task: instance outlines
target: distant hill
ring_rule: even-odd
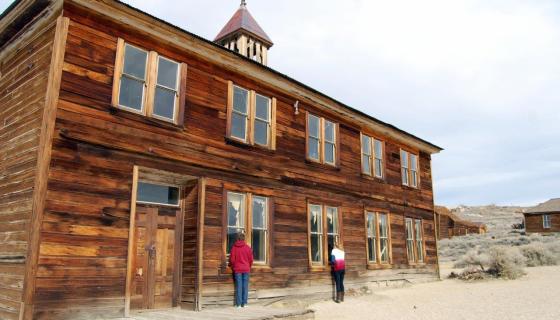
[[[494,205],[478,206],[464,206],[462,205],[455,208],[450,208],[453,213],[466,220],[476,222],[481,222],[487,225],[488,233],[502,233],[511,231],[511,225],[523,222],[523,214],[521,212],[526,207],[512,206],[498,206]]]

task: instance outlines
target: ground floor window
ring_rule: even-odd
[[[308,232],[309,254],[309,258],[311,266],[326,266],[328,261],[328,257],[335,244],[341,242],[340,229],[340,211],[338,207],[321,204],[309,203],[308,206]]]
[[[424,254],[423,231],[423,227],[422,220],[418,219],[406,218],[405,222],[406,230],[406,238],[407,254],[409,262],[424,262]]]
[[[227,192],[227,228],[226,255],[229,255],[232,247],[236,240],[237,234],[241,233],[245,234],[247,243],[252,246],[255,264],[268,264],[269,232],[270,199],[268,197],[257,195],[251,193],[233,192]]]
[[[547,229],[551,228],[551,222],[550,215],[543,215],[543,228]]]
[[[366,211],[367,246],[367,255],[369,264],[390,263],[391,256],[390,239],[390,231],[389,216],[387,213],[383,213],[370,211]]]

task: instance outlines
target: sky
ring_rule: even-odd
[[[442,152],[432,156],[435,203],[448,206],[496,204],[501,205],[533,205],[551,198],[560,197],[560,1],[552,0],[344,0],[285,0],[281,1],[247,0],[248,9],[275,44],[269,52],[269,66],[338,100],[444,148]],[[198,35],[212,40],[239,6],[239,0],[125,0],[131,5]],[[0,12],[10,4],[11,0],[0,0]]]

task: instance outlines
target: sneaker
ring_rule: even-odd
[[[234,307],[237,309],[240,309],[242,307],[238,305]]]
[[[244,308],[248,307],[248,305],[242,305],[242,308]]]

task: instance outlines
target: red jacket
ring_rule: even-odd
[[[230,264],[234,273],[246,273],[250,272],[251,267],[253,263],[253,253],[251,248],[242,240],[237,240],[233,246],[230,253]]]

